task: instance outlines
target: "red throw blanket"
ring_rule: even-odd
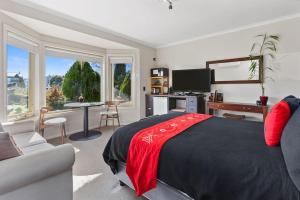
[[[168,140],[187,129],[196,124],[213,116],[208,115],[192,113],[190,114],[186,114],[172,119],[141,130],[132,138],[129,148],[127,157],[126,170],[127,174],[131,180],[134,187],[137,195],[139,196],[148,191],[156,187],[157,175],[157,170],[159,159],[160,152],[163,146]]]

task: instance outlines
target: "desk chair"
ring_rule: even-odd
[[[52,126],[57,126],[60,128],[61,132],[61,142],[63,145],[64,141],[64,137],[67,137],[65,128],[66,118],[61,117],[46,119],[45,121],[45,114],[48,113],[49,109],[47,107],[43,107],[40,109],[39,122],[39,132],[44,138],[44,132],[45,128]]]
[[[108,120],[112,120],[112,124],[114,128],[115,127],[114,122],[116,118],[118,122],[118,126],[120,126],[120,121],[119,117],[118,106],[120,103],[120,101],[106,101],[105,104],[105,111],[100,112],[100,122],[99,127],[101,128],[102,121],[105,120],[106,122],[106,127],[108,124]]]

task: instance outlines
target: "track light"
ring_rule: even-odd
[[[169,4],[169,8],[168,6],[169,10],[171,10],[173,9],[173,4],[174,0],[162,0],[165,2]]]
[[[172,10],[173,9],[173,5],[171,1],[169,1],[169,10]]]

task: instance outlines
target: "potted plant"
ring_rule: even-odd
[[[250,66],[249,69],[249,79],[253,79],[256,75],[256,74],[259,70],[258,62],[256,60],[252,59],[251,58],[257,57],[257,56],[261,59],[268,59],[268,62],[262,62],[262,73],[263,75],[265,71],[270,70],[268,71],[273,71],[271,63],[273,63],[270,61],[274,60],[277,52],[277,46],[280,39],[281,38],[277,35],[270,35],[266,33],[265,34],[261,34],[256,36],[257,39],[258,37],[258,42],[253,43],[251,50],[250,57],[251,60]],[[262,79],[260,84],[262,91],[262,95],[260,96],[260,100],[262,105],[267,105],[268,97],[269,96],[265,96],[265,87],[264,83],[267,78],[273,79],[272,78],[271,76],[266,76],[262,75]]]

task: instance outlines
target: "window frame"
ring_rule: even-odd
[[[46,74],[46,60],[47,56],[55,57],[58,58],[62,58],[73,59],[78,60],[82,62],[97,62],[102,63],[102,68],[100,73],[101,77],[101,97],[100,101],[104,102],[106,98],[105,93],[106,95],[105,86],[106,81],[105,64],[105,54],[89,51],[77,48],[73,48],[65,46],[63,46],[51,43],[46,43],[44,46],[44,55],[43,53],[44,60],[43,64],[44,68],[44,70],[42,74],[44,82],[42,84],[42,93],[43,105],[46,106],[46,92],[45,88]],[[78,110],[78,108],[69,108],[71,109],[55,110],[49,112],[50,114],[59,113],[63,113]]]
[[[30,35],[25,33],[17,29],[6,24],[3,24],[3,65],[2,74],[3,96],[1,104],[3,105],[3,110],[0,109],[0,112],[4,114],[0,117],[5,121],[15,121],[25,119],[33,116],[36,104],[35,91],[36,90],[35,83],[35,78],[30,78],[36,76],[36,70],[38,66],[39,54],[39,49],[40,45],[39,41]],[[29,111],[23,114],[18,115],[14,115],[16,118],[8,117],[7,106],[8,106],[7,89],[7,80],[8,60],[7,58],[8,54],[7,45],[9,45],[26,50],[29,54],[29,68],[28,73],[29,77],[28,94],[28,109]]]
[[[70,50],[77,53],[87,53],[92,55],[96,55],[102,58],[101,95],[101,101],[105,101],[111,99],[112,95],[111,82],[111,66],[109,62],[109,57],[132,57],[131,88],[131,99],[130,103],[122,104],[120,105],[120,109],[128,110],[139,108],[140,104],[139,93],[140,95],[140,80],[138,80],[140,71],[139,67],[140,63],[139,51],[135,49],[105,49],[80,43],[54,37],[41,35],[31,29],[24,26],[17,26],[13,24],[9,25],[9,20],[8,22],[4,22],[0,28],[2,35],[2,39],[0,40],[0,44],[3,48],[0,49],[0,53],[2,57],[1,63],[3,67],[0,67],[0,84],[0,121],[7,121],[8,117],[7,108],[7,50],[6,46],[8,42],[8,32],[11,32],[18,36],[19,42],[9,44],[25,49],[22,44],[26,43],[25,48],[26,49],[34,53],[34,58],[31,58],[30,70],[29,74],[30,80],[29,95],[31,110],[32,112],[30,116],[24,116],[25,119],[35,118],[39,112],[41,107],[46,105],[45,74],[45,70],[46,48],[49,47]],[[68,112],[77,112],[77,109],[56,111],[58,115]],[[95,108],[91,108],[91,110],[100,110],[96,106]],[[90,60],[84,60],[88,62]]]

